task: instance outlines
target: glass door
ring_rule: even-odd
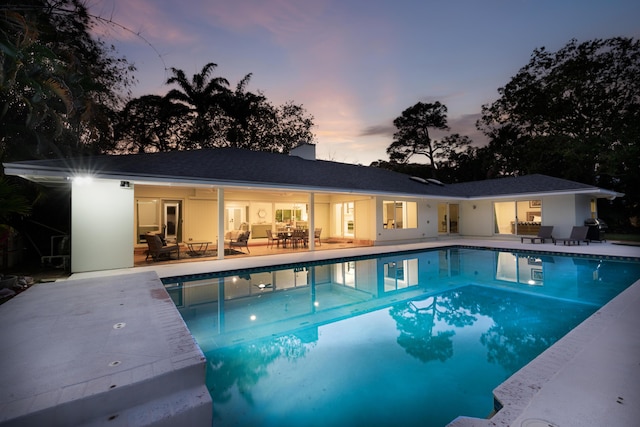
[[[355,227],[354,202],[346,202],[344,203],[336,203],[334,206],[334,215],[335,221],[332,223],[334,224],[333,235],[337,237],[353,237],[355,232]]]
[[[442,234],[455,234],[459,233],[459,204],[440,203],[438,206],[438,232]]]
[[[348,202],[344,204],[344,212],[343,219],[344,217],[343,235],[346,237],[354,237],[354,202]]]
[[[495,234],[516,234],[516,204],[512,201],[507,202],[498,202],[494,203],[494,215],[495,219],[494,226],[494,230]]]
[[[454,234],[459,233],[459,204],[449,204],[449,233]]]
[[[180,215],[180,201],[166,201],[163,203],[164,209],[163,222],[165,233],[165,239],[169,242],[175,243],[179,241],[180,237],[180,222],[181,224]]]
[[[495,234],[525,235],[536,235],[542,223],[542,200],[523,200],[521,201],[516,201],[498,202],[494,203],[494,230]]]
[[[237,230],[239,229],[245,220],[245,209],[238,207],[227,207],[225,211],[225,231]]]

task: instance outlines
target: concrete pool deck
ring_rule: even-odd
[[[210,425],[211,405],[204,383],[204,360],[175,307],[162,288],[159,278],[366,255],[461,245],[517,251],[541,251],[550,253],[607,256],[640,259],[640,247],[603,243],[575,246],[544,244],[522,244],[519,240],[458,239],[407,245],[366,247],[148,266],[117,270],[73,274],[69,280],[40,284],[4,304],[0,310],[0,323],[13,325],[0,331],[4,366],[0,373],[0,425],[45,425],[21,423],[26,420],[47,420],[46,425]],[[563,426],[636,425],[640,415],[640,312],[640,285],[638,281],[496,389],[494,393],[504,407],[491,419],[458,418],[449,425],[456,427],[481,426]]]
[[[0,306],[0,335],[2,368],[0,372],[0,426],[47,426],[54,427],[107,425],[112,426],[211,426],[212,402],[204,381],[206,361],[156,274],[151,271],[99,279],[88,279],[39,284]]]

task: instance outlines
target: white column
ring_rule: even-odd
[[[315,237],[314,239],[315,231],[315,205],[314,200],[316,195],[312,192],[309,196],[309,213],[308,211],[309,219],[309,227],[308,231],[309,235],[309,250],[315,250]]]
[[[217,245],[217,259],[224,259],[224,195],[224,189],[220,187],[217,190],[217,194],[218,202],[217,206],[218,212],[218,221],[217,228],[218,232]]]

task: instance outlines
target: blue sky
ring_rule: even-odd
[[[529,60],[534,49],[543,46],[552,51],[558,50],[574,37],[579,41],[616,36],[640,38],[640,3],[636,0],[415,0],[409,1],[352,0],[92,0],[88,3],[93,13],[113,20],[145,38],[103,25],[96,30],[138,69],[134,96],[166,93],[171,87],[165,84],[169,74],[164,67],[182,69],[190,77],[210,61],[219,64],[213,75],[228,78],[232,87],[249,72],[253,74],[248,90],[263,92],[272,103],[280,104],[290,101],[302,105],[314,118],[318,158],[366,165],[378,159],[387,160],[386,149],[392,141],[393,120],[414,103],[439,101],[447,106],[450,131],[469,136],[479,145],[485,142],[474,126],[483,105],[498,98],[498,88],[504,86]],[[426,162],[425,158],[415,157],[415,162]]]

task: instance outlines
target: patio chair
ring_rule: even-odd
[[[146,256],[145,261],[151,256],[154,261],[157,261],[166,256],[166,257],[170,259],[173,252],[177,252],[177,259],[180,259],[180,249],[178,244],[168,245],[163,245],[162,239],[158,234],[152,233],[145,233],[145,239],[148,245],[148,251]]]
[[[580,245],[580,242],[583,241],[589,245],[589,240],[587,239],[587,235],[589,227],[587,226],[574,226],[570,236],[566,238],[556,238],[554,242],[554,246],[559,241],[563,243],[563,245],[569,245],[569,246],[573,243]]]
[[[276,235],[274,237],[272,230],[268,229],[267,228],[266,232],[268,240],[268,244],[267,246],[272,248],[274,242],[276,243],[277,247],[280,247],[280,240],[281,240],[280,236]]]
[[[246,231],[238,234],[236,239],[231,239],[228,244],[229,244],[229,249],[231,249],[235,247],[242,248],[242,247],[246,248],[248,253],[250,253],[250,251],[248,247],[248,242],[250,235],[251,231]]]
[[[294,229],[290,238],[291,242],[293,248],[297,248],[299,245],[302,246],[306,246],[308,241],[308,230],[302,229],[296,228],[298,229]]]
[[[545,243],[545,240],[549,239],[555,243],[555,240],[552,235],[553,226],[540,226],[537,236],[521,236],[521,244],[526,239],[530,240],[530,243],[536,243],[537,240],[540,240],[541,243]]]

